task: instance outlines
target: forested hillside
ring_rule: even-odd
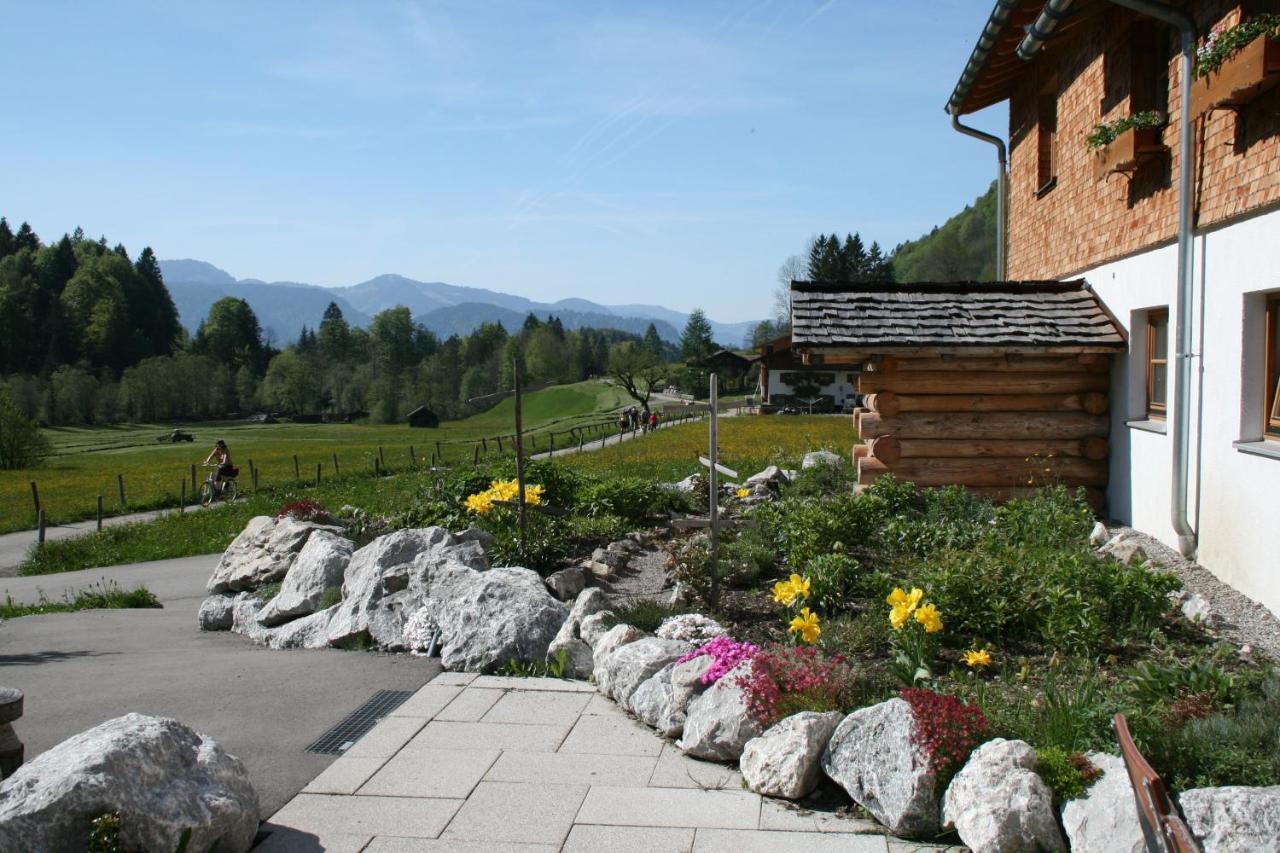
[[[922,237],[900,244],[892,253],[894,280],[901,282],[936,281],[989,281],[995,279],[996,185],[993,181],[989,190],[971,205]]]
[[[395,422],[416,406],[427,405],[443,418],[461,417],[483,407],[467,401],[511,387],[513,358],[522,358],[527,383],[567,383],[607,373],[611,349],[638,346],[660,361],[676,355],[651,323],[644,336],[612,329],[568,329],[558,317],[513,316],[509,327],[485,322],[469,334],[435,335],[402,306],[381,310],[363,328],[350,322],[336,302],[294,306],[303,330],[283,347],[266,336],[252,306],[244,299],[226,295],[213,302],[192,336],[184,332],[155,256],[148,247],[132,262],[125,247],[87,239],[80,230],[46,246],[26,223],[16,233],[0,218],[0,395],[8,397],[26,418],[48,425],[95,424],[166,419],[194,419],[264,411],[288,414],[367,413],[380,422]]]

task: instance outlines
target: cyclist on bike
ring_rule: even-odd
[[[208,466],[216,457],[218,465],[214,480],[214,486],[217,491],[222,491],[224,478],[234,477],[235,472],[230,453],[225,441],[219,439],[211,452],[203,463]]]

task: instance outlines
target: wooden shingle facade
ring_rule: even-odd
[[[1126,347],[1125,333],[1085,282],[1073,282],[833,285],[797,282],[792,285],[792,345],[810,364],[859,366],[858,391],[865,401],[854,417],[860,443],[854,448],[860,487],[888,474],[923,486],[962,485],[997,500],[1020,496],[1032,487],[1049,483],[1086,487],[1099,504],[1108,479],[1110,356]]]

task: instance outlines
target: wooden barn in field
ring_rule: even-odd
[[[809,365],[860,367],[856,383],[864,405],[853,415],[860,442],[854,449],[860,488],[887,474],[924,486],[961,485],[995,500],[1024,495],[1030,487],[1052,483],[1089,488],[1091,500],[1101,506],[1108,477],[1110,365],[1112,354],[1126,350],[1125,332],[1085,281],[1033,282],[921,284],[792,284],[792,346]]]

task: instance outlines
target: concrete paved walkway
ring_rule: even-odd
[[[885,837],[873,822],[797,810],[744,789],[737,769],[688,758],[584,683],[546,679],[518,679],[443,673],[375,727],[263,826],[269,834],[254,853],[445,851],[452,853],[781,853],[902,853],[935,848]]]
[[[304,748],[380,690],[416,690],[440,671],[437,660],[365,652],[269,650],[236,634],[200,632],[195,618],[218,554],[31,578],[0,578],[0,597],[7,591],[18,600],[33,601],[41,587],[51,599],[109,577],[126,587],[142,582],[161,599],[164,609],[88,611],[16,618],[0,623],[0,683],[25,691],[25,715],[13,725],[30,759],[63,740],[104,721],[131,711],[172,717],[212,737],[245,763],[267,815],[279,808],[333,762],[333,756],[306,753]]]

